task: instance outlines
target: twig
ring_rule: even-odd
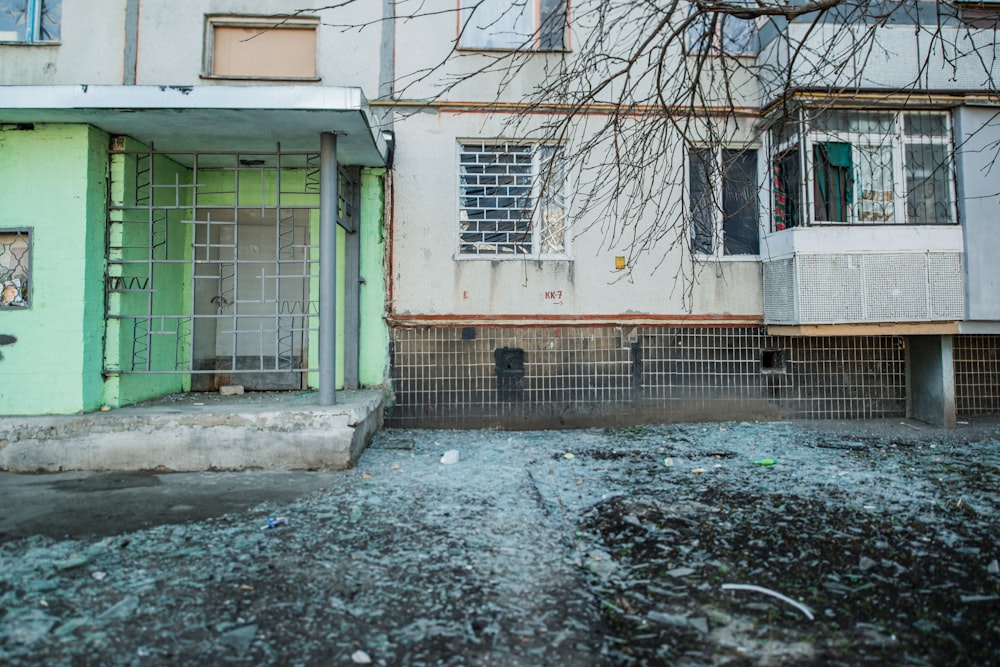
[[[784,602],[794,607],[800,611],[810,620],[814,620],[813,612],[806,606],[776,591],[755,585],[735,584],[722,584],[722,590],[737,590],[759,592],[771,596]]]

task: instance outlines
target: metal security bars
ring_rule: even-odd
[[[208,390],[232,382],[235,374],[248,389],[296,389],[305,386],[304,373],[315,370],[309,363],[318,327],[319,154],[275,151],[271,153],[165,153],[120,137],[112,141],[107,247],[105,371],[110,374],[192,374],[191,388]],[[345,169],[339,175],[339,223],[350,229],[356,178]]]
[[[30,304],[31,252],[30,230],[26,229],[5,230],[0,228],[0,308],[21,308],[26,307]]]
[[[782,120],[773,131],[772,167],[775,230],[802,225],[857,224],[952,224],[956,222],[951,122],[948,113],[932,111],[882,111],[839,109],[813,110],[806,108]]]
[[[566,207],[563,189],[565,180],[562,155],[558,147],[500,142],[491,142],[461,144],[459,159],[459,256],[483,256],[491,258],[560,255],[566,252]]]

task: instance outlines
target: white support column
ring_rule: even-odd
[[[323,132],[321,136],[320,167],[320,228],[319,251],[320,264],[319,279],[319,405],[332,405],[336,403],[336,323],[337,289],[336,281],[337,241],[338,168],[336,154],[337,140],[333,133]]]

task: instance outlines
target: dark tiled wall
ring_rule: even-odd
[[[795,338],[768,336],[761,327],[512,327],[442,328],[399,328],[392,331],[392,370],[395,404],[388,422],[392,426],[481,426],[530,427],[608,425],[646,421],[765,418],[869,418],[906,416],[905,342],[899,337],[835,337]]]
[[[964,335],[955,337],[953,346],[955,377],[956,409],[960,416],[974,416],[1000,413],[1000,335]]]

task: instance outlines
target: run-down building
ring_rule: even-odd
[[[383,321],[382,179],[391,147],[367,104],[368,85],[378,80],[378,41],[336,37],[313,16],[278,21],[269,17],[284,3],[109,0],[97,6],[82,0],[4,0],[0,5],[0,280],[3,284],[0,327],[5,343],[0,369],[0,414],[70,413],[126,404],[168,393],[239,385],[248,390],[317,389],[320,403],[333,403],[336,388],[384,384],[387,354]],[[366,4],[353,15],[367,21]]]
[[[996,227],[996,38],[990,4],[912,2],[870,31],[878,45],[861,58],[837,45],[862,19],[844,9],[793,17],[692,21],[668,59],[676,75],[699,53],[718,64],[703,72],[702,92],[681,109],[650,103],[623,108],[613,86],[578,111],[579,131],[561,137],[545,131],[566,107],[529,103],[531,90],[593,43],[595,2],[588,0],[459,0],[356,2],[325,9],[265,0],[109,0],[100,14],[83,0],[0,0],[0,276],[12,297],[0,306],[3,414],[85,411],[166,393],[240,384],[255,390],[390,384],[393,424],[570,424],[588,421],[775,416],[833,418],[914,416],[940,423],[999,408],[1000,289],[988,263],[1000,244]],[[620,117],[689,122],[650,148],[644,187],[616,192],[618,206],[598,207],[581,195],[588,171],[615,155],[609,121]],[[669,233],[641,235],[661,219],[655,211],[676,211]],[[934,47],[933,31],[969,48],[957,54]],[[796,59],[804,42],[827,60]],[[517,68],[490,66],[515,53]]]
[[[672,36],[665,29],[638,61],[662,61],[632,77],[607,78],[630,60],[607,61],[587,47],[636,49],[671,3],[457,2],[464,14],[396,25],[397,74],[411,103],[431,99],[413,114],[398,100],[389,311],[396,424],[541,424],[767,416],[836,418],[916,416],[939,424],[998,408],[1000,291],[990,263],[998,248],[997,103],[996,3],[843,3],[829,11],[792,16],[701,15]],[[532,93],[584,56],[594,64],[584,85],[571,76],[546,90],[562,96],[542,99]],[[435,80],[407,78],[407,73],[431,71],[453,46],[459,50]],[[689,73],[697,62],[701,83],[679,97],[674,81]],[[638,166],[643,176],[622,182],[615,171]],[[511,49],[522,52],[506,68],[493,65]],[[588,177],[630,186],[595,190]],[[576,125],[566,133],[558,118],[574,112]],[[630,123],[651,131],[628,141]],[[682,6],[672,17],[678,24],[690,16]],[[628,200],[659,201],[644,208]]]

